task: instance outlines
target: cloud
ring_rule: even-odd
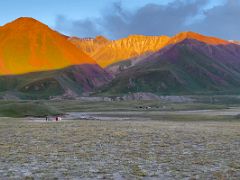
[[[215,0],[175,0],[165,5],[150,3],[134,11],[130,11],[123,8],[121,2],[112,4],[111,8],[106,9],[99,18],[95,19],[94,18],[74,21],[63,16],[59,16],[56,21],[56,29],[62,32],[66,32],[68,34],[82,37],[91,36],[95,36],[101,34],[113,39],[121,38],[131,34],[156,35],[161,35],[163,34],[172,36],[182,31],[194,31],[208,35],[217,36],[228,39],[240,39],[240,23],[237,23],[237,19],[240,19],[240,2],[237,0],[226,0],[225,4],[215,4],[215,6],[208,6]]]
[[[101,32],[96,25],[96,24],[93,20],[89,19],[77,20],[72,20],[65,17],[65,16],[60,15],[56,18],[55,29],[57,29],[59,31],[68,35],[76,36],[81,37],[94,37],[100,34],[101,34]]]
[[[118,9],[115,9],[116,14],[112,14],[104,15],[103,18],[102,25],[108,28],[108,33],[109,31],[110,36],[118,38],[126,36],[129,34],[160,35],[163,34],[173,35],[177,33],[186,29],[185,25],[188,19],[198,14],[200,8],[207,2],[203,0],[192,1],[188,3],[178,0],[173,2],[166,5],[149,4],[137,10],[135,13],[131,14],[121,9],[120,7],[121,13],[128,14],[128,20],[118,12]]]
[[[197,31],[204,34],[209,35],[215,36],[227,39],[240,39],[240,24],[238,20],[240,19],[240,1],[238,0],[228,0],[225,4],[217,6],[213,8],[206,11],[204,15],[206,17],[201,21],[196,23],[191,26],[192,30]]]

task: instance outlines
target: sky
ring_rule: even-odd
[[[19,17],[32,17],[46,24],[50,27],[62,33],[70,36],[87,37],[93,37],[99,35],[103,35],[110,39],[116,39],[125,37],[131,34],[156,35],[167,35],[172,36],[183,31],[192,31],[211,36],[219,37],[224,39],[235,40],[240,40],[240,0],[5,0],[0,0],[0,26]]]

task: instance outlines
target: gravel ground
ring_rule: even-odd
[[[0,118],[0,173],[1,179],[58,179],[149,179],[239,179],[240,175],[240,122],[235,121],[231,122],[223,121],[219,122],[215,121],[189,121],[185,122],[171,121],[133,121],[129,120],[121,121],[103,121],[91,120],[52,122],[32,122],[21,119]]]
[[[118,120],[120,117],[124,117],[127,119],[131,118],[144,116],[147,114],[148,120],[153,115],[159,115],[157,116],[164,115],[183,115],[212,116],[235,116],[240,114],[240,107],[230,107],[226,109],[216,109],[196,110],[180,110],[172,111],[168,110],[160,111],[148,111],[144,110],[140,111],[127,111],[107,112],[68,112],[66,118],[69,119],[73,119],[82,118],[86,117],[87,118],[91,117],[96,118],[103,120],[106,120],[103,118],[101,119],[102,115],[104,117],[110,117],[114,119],[118,116]],[[124,120],[124,118],[121,119]]]

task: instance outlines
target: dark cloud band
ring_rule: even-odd
[[[166,5],[148,4],[140,8],[134,12],[130,12],[123,8],[122,9],[121,3],[114,3],[111,9],[102,13],[101,17],[96,19],[70,20],[63,16],[59,16],[56,21],[56,29],[62,32],[72,35],[83,37],[90,37],[98,35],[104,35],[113,39],[116,39],[124,37],[130,34],[157,35],[169,35],[171,36],[182,31],[193,31],[207,35],[216,36],[226,39],[240,39],[240,25],[237,21],[240,17],[240,1],[236,0],[227,0],[225,4],[216,6],[205,10],[203,9],[209,2],[209,0],[194,0],[188,1],[180,0],[176,0]],[[194,20],[194,17],[198,16],[201,12],[203,16],[201,19]],[[190,18],[191,23],[188,22]]]

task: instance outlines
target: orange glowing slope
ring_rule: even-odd
[[[1,27],[0,28],[0,75],[15,74],[21,74],[31,72],[60,69],[66,67],[73,65],[86,64],[96,64],[96,62],[86,54],[78,49],[71,43],[62,35],[52,30],[47,26],[34,19],[30,18],[20,18]]]
[[[98,36],[95,38],[85,38],[71,37],[70,36],[69,41],[79,48],[84,52],[90,55],[91,56],[97,52],[97,51],[112,42],[106,38],[102,36]]]
[[[125,38],[117,40],[109,41],[101,41],[97,40],[100,38],[92,39],[70,39],[71,42],[76,45],[82,50],[88,54],[95,59],[98,64],[103,67],[106,67],[110,65],[118,62],[124,60],[138,56],[148,52],[155,52],[155,51],[160,49],[161,48],[167,43],[170,38],[166,36],[150,36],[136,35],[132,35]]]
[[[95,59],[98,64],[104,68],[108,66],[122,61],[140,56],[149,52],[155,52],[169,45],[173,45],[178,43],[186,39],[192,39],[211,45],[225,45],[231,43],[229,42],[218,38],[206,36],[197,33],[191,32],[182,32],[172,37],[164,36],[152,36],[132,35],[122,39],[112,41],[108,41],[100,42],[95,39],[82,39],[70,38],[70,41],[83,51],[85,52]]]
[[[193,32],[182,32],[178,34],[171,38],[165,45],[166,46],[171,44],[175,44],[180,42],[186,39],[192,39],[211,45],[218,45],[222,44],[223,45],[230,44],[230,42],[225,40],[220,39],[215,37],[206,36]]]

